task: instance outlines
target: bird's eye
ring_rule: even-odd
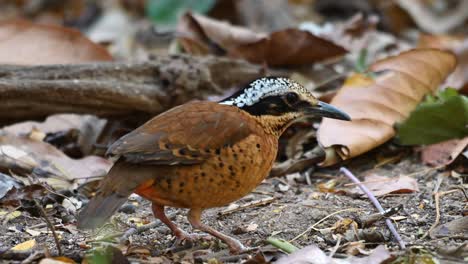
[[[289,104],[293,104],[297,102],[299,100],[299,96],[295,93],[293,92],[289,92],[291,93],[287,93],[285,97],[286,98],[286,102]]]

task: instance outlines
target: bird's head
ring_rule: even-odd
[[[290,117],[293,119],[310,116],[330,118],[344,120],[350,120],[349,115],[329,104],[317,100],[308,90],[298,83],[288,78],[274,77],[266,77],[251,82],[248,86],[229,97],[221,101],[220,104],[236,106],[254,116]]]

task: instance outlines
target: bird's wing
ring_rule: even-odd
[[[194,102],[179,106],[154,118],[132,132],[124,136],[113,144],[108,150],[107,154],[119,156],[128,163],[137,163],[159,165],[192,164],[200,163],[216,153],[222,148],[236,143],[246,137],[252,132],[252,128],[247,121],[247,115],[235,107],[222,105],[212,102]]]

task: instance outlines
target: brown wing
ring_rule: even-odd
[[[235,107],[222,105],[212,102],[193,102],[177,107],[154,118],[137,129],[118,140],[110,147],[107,153],[111,155],[119,155],[127,162],[159,165],[192,164],[199,163],[215,154],[216,150],[224,146],[233,144],[246,137],[253,132],[247,121],[247,115]]]

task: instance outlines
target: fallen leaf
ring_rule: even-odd
[[[49,258],[44,258],[38,263],[41,264],[61,264],[72,263],[72,264],[76,263],[75,261],[69,258],[61,256],[57,257]]]
[[[18,188],[21,186],[21,183],[17,181],[17,180],[10,176],[2,173],[0,173],[0,199],[2,199],[6,194],[9,191],[13,188],[15,187]],[[1,152],[1,148],[0,150]]]
[[[369,70],[382,73],[370,82],[359,83],[348,82],[341,88],[333,99],[331,104],[339,108],[351,116],[352,122],[346,122],[324,118],[317,134],[319,143],[325,150],[327,157],[322,165],[325,166],[360,155],[384,143],[395,135],[394,124],[405,120],[426,94],[434,93],[441,83],[453,70],[456,64],[456,59],[453,54],[435,49],[417,49],[401,53],[401,55],[391,57],[375,62]],[[365,79],[368,77],[360,77],[356,79]],[[332,159],[333,155],[337,159]]]
[[[460,235],[465,237],[465,239],[468,238],[468,216],[464,216],[438,226],[433,230],[431,231],[430,236],[434,239],[444,237],[451,237],[455,236]]]
[[[353,219],[349,218],[343,218],[334,223],[333,227],[331,228],[333,229],[335,234],[342,234],[344,233],[351,228],[352,228],[355,230],[357,230],[358,225]]]
[[[345,49],[325,39],[315,36],[308,32],[296,29],[287,29],[271,33],[268,37],[252,43],[240,45],[228,52],[233,57],[243,58],[254,63],[265,63],[271,66],[295,66],[312,64],[316,62],[339,57],[346,53]]]
[[[330,41],[316,36],[308,32],[297,29],[286,29],[274,32],[268,35],[265,33],[257,33],[245,28],[236,26],[200,15],[196,14],[186,13],[181,19],[177,30],[179,39],[181,44],[187,52],[194,54],[202,54],[211,53],[220,54],[227,53],[230,57],[243,58],[254,63],[266,63],[272,66],[286,66],[310,64],[315,62],[337,57],[344,55],[346,50]]]
[[[33,131],[37,133],[39,131],[43,133],[46,140],[51,140],[46,136],[53,136],[50,134],[66,133],[72,130],[76,130],[78,135],[77,136],[76,142],[80,148],[81,152],[86,155],[91,152],[101,133],[107,123],[107,121],[92,115],[64,114],[51,115],[43,122],[28,121],[14,124],[9,126],[3,127],[1,130],[16,136],[22,136],[29,135],[30,139]],[[36,140],[37,141],[41,141],[44,139]]]
[[[41,234],[43,232],[39,231],[38,231],[30,229],[26,229],[25,231],[32,236],[37,236]]]
[[[16,210],[17,211],[9,212],[1,210],[0,210],[0,217],[2,217],[4,219],[8,220],[8,221],[16,218],[20,216],[21,216],[21,212]],[[1,197],[0,199],[1,201]]]
[[[25,186],[11,189],[1,200],[0,198],[0,204],[3,205],[17,207],[21,205],[21,200],[26,200],[31,201],[35,199],[40,199],[44,197],[47,193],[47,191],[44,186],[37,184],[33,184]]]
[[[328,256],[319,248],[315,245],[311,245],[296,251],[289,255],[281,258],[275,263],[278,264],[301,263],[320,264],[330,264],[335,263],[332,258]]]
[[[380,196],[392,193],[405,193],[418,192],[419,190],[417,181],[413,178],[407,176],[391,177],[381,176],[373,174],[366,177],[363,183],[375,196]],[[357,187],[356,187],[354,192],[364,195],[362,191]]]
[[[246,228],[247,233],[248,232],[252,232],[257,230],[258,226],[258,224],[253,223],[249,224]]]
[[[386,263],[386,260],[389,260],[392,256],[389,251],[388,251],[384,245],[380,245],[374,249],[368,256],[364,257],[352,257],[348,259],[347,259],[350,263],[355,264],[360,264],[381,263]]]
[[[10,249],[13,251],[22,251],[29,250],[35,247],[36,245],[36,241],[35,239],[31,239],[31,240],[26,241],[22,243],[18,244],[12,248]]]
[[[82,159],[71,159],[53,146],[47,143],[33,140],[23,137],[17,137],[4,133],[0,135],[0,169],[15,171],[19,169],[23,172],[33,172],[39,179],[43,179],[50,185],[56,189],[73,189],[93,177],[95,178],[106,174],[112,164],[109,160],[96,156],[88,156]]]
[[[468,137],[461,139],[454,139],[426,146],[422,148],[421,154],[421,158],[424,163],[433,166],[444,166],[449,165],[462,154],[463,150],[468,147]]]
[[[362,240],[358,241],[354,241],[346,243],[343,247],[347,255],[350,255],[355,256],[361,253],[361,251],[365,249],[365,245],[364,241],[360,241]]]
[[[24,20],[9,20],[0,22],[0,59],[0,63],[5,64],[27,65],[52,64],[61,64],[80,63],[100,61],[110,61],[113,59],[106,49],[90,41],[78,31],[71,29],[59,26],[37,24]]]
[[[444,86],[451,87],[460,90],[468,89],[468,37],[459,36],[443,35],[435,35],[421,34],[419,40],[418,46],[421,48],[435,48],[443,50],[451,51],[456,55],[458,64],[454,71],[447,79]]]
[[[417,106],[415,110],[411,112],[409,117],[401,123],[397,123],[397,138],[399,143],[405,145],[423,145],[432,144],[456,138],[462,138],[468,135],[468,97],[462,95],[458,95],[457,91],[452,89],[446,89],[437,95],[437,97],[428,96],[426,100]]]

